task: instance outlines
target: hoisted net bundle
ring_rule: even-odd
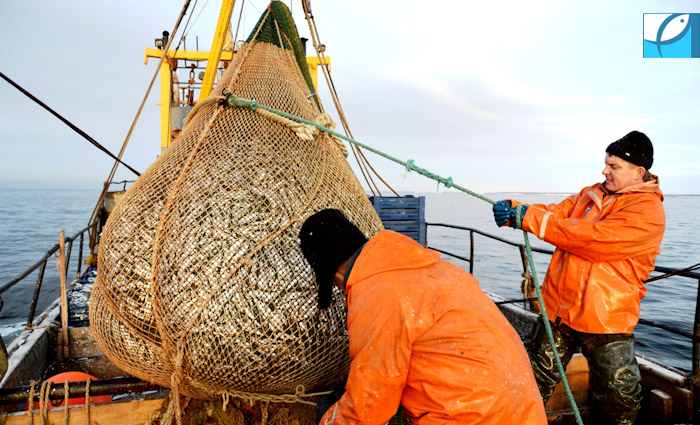
[[[318,310],[315,277],[299,248],[298,231],[307,217],[324,208],[339,208],[369,237],[382,229],[382,224],[336,143],[325,133],[316,134],[312,140],[304,140],[288,127],[246,108],[232,108],[212,102],[200,108],[171,147],[135,182],[107,220],[100,242],[98,272],[90,302],[90,321],[96,341],[107,357],[123,370],[139,378],[177,389],[181,394],[198,399],[239,392],[285,394],[324,387],[346,373],[349,363],[343,296],[336,291],[333,306],[325,311]],[[246,43],[233,60],[211,94],[231,93],[313,121],[321,115],[301,47],[289,10],[280,2],[271,2]]]

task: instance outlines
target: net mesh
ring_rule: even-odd
[[[330,310],[318,310],[315,277],[299,248],[298,231],[307,217],[324,208],[340,208],[369,238],[381,229],[382,224],[336,143],[324,132],[304,142],[290,129],[246,108],[232,108],[211,103],[198,110],[171,147],[142,174],[111,214],[102,233],[99,249],[98,275],[91,295],[90,320],[95,339],[107,357],[123,370],[138,377],[165,386],[177,385],[181,394],[195,398],[205,398],[229,392],[245,392],[279,394],[294,393],[301,384],[307,391],[325,386],[347,373],[349,362],[343,297],[337,290]],[[275,2],[270,4],[245,45],[239,51],[212,92],[213,97],[228,92],[310,120],[317,118],[320,112],[305,62],[298,35],[285,5]]]

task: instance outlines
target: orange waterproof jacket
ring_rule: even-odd
[[[480,289],[475,278],[464,270],[440,258],[439,253],[426,249],[408,237],[386,230],[379,233],[367,243],[356,260],[346,283],[351,364],[345,393],[339,401],[326,412],[320,424],[385,424],[403,406],[405,415],[415,424],[547,424],[544,407],[524,348],[520,338],[495,305]]]
[[[644,282],[649,276],[660,248],[665,227],[665,212],[662,204],[663,195],[658,186],[658,179],[629,187],[613,194],[607,194],[599,184],[587,187],[558,204],[530,206],[523,218],[523,229],[536,235],[557,247],[544,280],[542,291],[549,321],[561,318],[561,322],[580,332],[605,334],[614,333],[631,333],[639,320],[640,301],[647,294]]]

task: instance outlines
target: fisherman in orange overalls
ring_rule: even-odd
[[[589,364],[591,405],[590,424],[633,424],[639,411],[642,396],[640,371],[636,362],[633,331],[639,319],[640,301],[646,294],[645,283],[654,267],[665,229],[665,215],[657,177],[648,171],[653,162],[653,146],[645,134],[634,131],[607,147],[603,173],[605,181],[583,189],[558,204],[546,205],[527,205],[511,200],[498,201],[493,207],[494,217],[498,226],[506,225],[532,233],[557,247],[541,288],[548,318],[551,323],[557,350],[565,367],[575,350],[580,347]],[[529,352],[535,376],[545,404],[561,377],[542,325]]]
[[[415,424],[520,424],[546,425],[546,415],[524,347],[518,335],[488,296],[481,291],[475,278],[462,269],[440,258],[439,254],[398,233],[385,229],[369,240],[338,210],[328,209],[316,213],[305,222],[300,231],[301,249],[314,271],[319,289],[319,306],[328,309],[332,299],[333,284],[345,293],[348,312],[348,329],[351,364],[345,392],[337,403],[330,407],[321,420],[321,424],[386,424],[402,405],[406,417]]]

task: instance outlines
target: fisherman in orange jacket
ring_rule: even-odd
[[[646,293],[645,282],[653,270],[665,229],[665,215],[657,177],[648,171],[653,162],[653,146],[647,136],[640,132],[633,131],[607,147],[605,157],[604,182],[585,188],[558,204],[546,205],[527,205],[511,200],[498,201],[493,207],[494,217],[498,226],[506,225],[532,233],[557,247],[542,285],[543,299],[562,363],[566,366],[575,350],[580,347],[588,361],[590,370],[591,424],[633,424],[638,413],[641,401],[641,378],[635,355],[633,330],[639,320],[640,302]],[[561,377],[542,325],[528,353],[545,404]]]
[[[518,335],[490,299],[482,292],[473,276],[407,237],[392,231],[381,231],[370,240],[338,210],[329,209],[316,213],[305,222],[300,231],[301,250],[314,271],[319,289],[319,304],[322,309],[330,307],[334,283],[346,296],[351,366],[344,394],[323,416],[321,424],[386,424],[402,405],[406,417],[415,424],[546,424],[546,415],[524,347]]]

